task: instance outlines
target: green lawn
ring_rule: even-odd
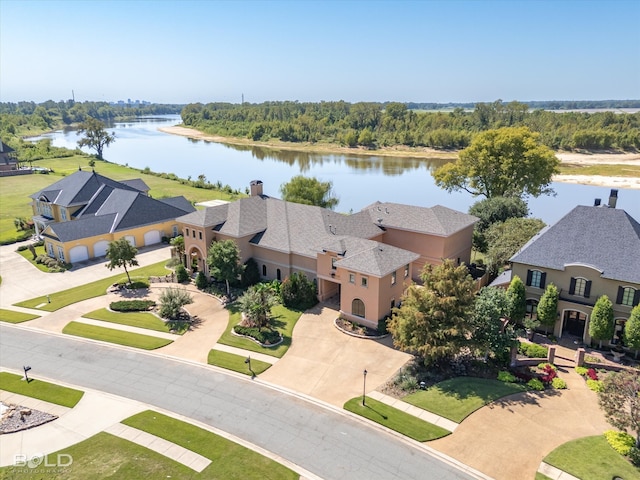
[[[5,309],[0,309],[0,321],[11,323],[19,323],[35,319],[41,317],[37,315],[28,314]]]
[[[73,408],[80,400],[85,392],[39,380],[37,378],[38,373],[33,369],[28,372],[30,380],[29,382],[22,380],[22,376],[6,372],[0,372],[0,389],[11,392],[16,393],[70,408]]]
[[[171,330],[170,326],[165,322],[151,313],[143,312],[114,312],[104,308],[82,315],[86,318],[104,321],[119,324],[127,325],[157,331],[169,333]],[[181,322],[181,330],[177,330],[171,333],[184,334],[187,330],[189,325],[185,322]]]
[[[241,319],[241,313],[235,303],[227,307],[230,313],[229,320],[227,328],[218,341],[218,343],[273,356],[280,358],[285,354],[291,344],[292,332],[295,325],[303,312],[288,309],[280,304],[272,308],[272,323],[283,336],[283,342],[277,346],[270,348],[262,347],[256,343],[248,339],[242,337],[234,336],[231,332],[232,327],[238,324]]]
[[[208,364],[213,365],[238,372],[244,374],[251,375],[247,364],[245,363],[246,357],[230,353],[212,349],[209,353],[208,358]],[[251,368],[255,375],[261,374],[271,366],[272,364],[251,358]]]
[[[458,377],[438,383],[426,390],[413,393],[404,397],[403,401],[453,421],[459,423],[471,413],[485,405],[503,396],[526,391],[526,387],[519,384],[507,383],[499,381],[472,377]]]
[[[50,294],[51,303],[47,303],[47,295],[20,302],[14,305],[29,308],[37,308],[38,305],[43,305],[39,309],[52,312],[67,306],[87,299],[105,295],[108,287],[117,282],[126,281],[126,276],[123,271],[122,273],[80,286]],[[165,275],[168,271],[165,266],[166,261],[162,261],[148,266],[132,270],[130,272],[131,277],[139,277],[160,276]]]
[[[443,437],[451,433],[447,430],[420,419],[373,399],[366,397],[365,406],[362,405],[362,397],[357,397],[346,402],[344,408],[347,410],[369,419],[384,426],[420,442],[424,442]]]
[[[74,322],[71,322],[63,328],[63,333],[76,336],[112,343],[148,350],[156,349],[172,343],[172,340],[118,330]]]
[[[553,450],[543,461],[582,480],[593,480],[610,479],[617,476],[627,480],[640,478],[640,469],[636,468],[623,457],[610,447],[604,436],[600,435],[577,439],[566,443]]]
[[[204,478],[256,480],[269,479],[298,479],[298,475],[284,466],[257,453],[201,428],[152,411],[146,411],[125,419],[122,423],[157,436],[181,446],[212,460],[212,464],[203,471],[200,478]]]
[[[68,175],[76,171],[80,165],[84,169],[89,169],[88,163],[91,158],[77,154],[76,156],[54,159],[46,159],[33,162],[34,167],[52,168],[55,173],[46,175],[38,174],[8,177],[0,177],[0,204],[2,208],[0,212],[0,241],[14,239],[22,233],[16,231],[13,221],[16,217],[24,217],[31,218],[32,212],[30,195],[44,188],[61,179],[63,175]],[[201,189],[186,185],[176,181],[142,173],[137,170],[124,166],[96,160],[95,171],[115,180],[123,180],[141,177],[150,188],[150,194],[155,198],[171,197],[181,195],[194,202],[214,199],[231,200],[237,198],[221,191]]]

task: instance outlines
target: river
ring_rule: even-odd
[[[434,185],[431,172],[445,161],[438,159],[418,159],[414,158],[333,154],[316,154],[304,152],[280,151],[248,146],[234,146],[183,137],[160,132],[158,128],[180,124],[180,116],[168,115],[115,123],[108,131],[115,131],[116,141],[104,150],[104,157],[109,161],[141,169],[147,167],[156,172],[174,173],[180,177],[195,179],[203,173],[212,184],[218,182],[243,191],[251,180],[258,179],[264,181],[264,194],[279,197],[279,186],[297,175],[313,176],[323,181],[333,181],[333,190],[340,200],[336,210],[342,212],[357,211],[376,201],[392,202],[428,206],[441,205],[466,212],[477,199],[465,192],[448,193]],[[610,188],[554,182],[553,187],[557,195],[528,199],[531,215],[542,219],[547,223],[553,223],[577,205],[592,205],[595,198],[601,198],[605,204],[609,196]],[[619,189],[618,206],[640,221],[640,190]],[[72,129],[50,133],[42,137],[51,138],[53,146],[75,148],[79,138]]]

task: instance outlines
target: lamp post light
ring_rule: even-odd
[[[366,386],[366,378],[367,372],[366,368],[363,372],[363,390],[362,401],[362,405],[365,406],[365,402]]]
[[[245,364],[249,365],[248,366],[248,368],[251,374],[252,378],[255,377],[255,373],[253,371],[251,367],[251,363],[250,356],[248,356],[245,360]]]
[[[31,368],[30,366],[23,366],[24,373],[24,377],[23,380],[24,380],[28,383],[31,381],[29,380],[27,372],[32,369]]]

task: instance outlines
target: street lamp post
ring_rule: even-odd
[[[251,367],[251,360],[249,355],[245,360],[245,362],[248,366],[248,368],[252,376],[252,378],[255,377],[255,373],[253,371]]]
[[[366,368],[363,372],[363,390],[362,401],[362,405],[365,406],[365,402],[366,386],[366,378],[367,372]]]

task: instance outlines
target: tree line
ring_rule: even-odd
[[[258,104],[196,103],[185,106],[181,113],[184,124],[210,134],[264,141],[275,139],[290,142],[328,142],[350,147],[378,148],[402,145],[410,147],[428,147],[440,149],[459,149],[468,146],[476,133],[491,129],[524,126],[540,134],[542,143],[555,150],[593,149],[611,149],[634,150],[640,148],[640,113],[584,112],[555,112],[539,109],[531,110],[528,104],[514,101],[507,103],[498,100],[492,103],[477,103],[471,111],[458,107],[451,112],[435,111],[415,111],[408,107],[415,104],[362,102],[353,104],[342,101],[311,103],[291,102],[266,102]]]

